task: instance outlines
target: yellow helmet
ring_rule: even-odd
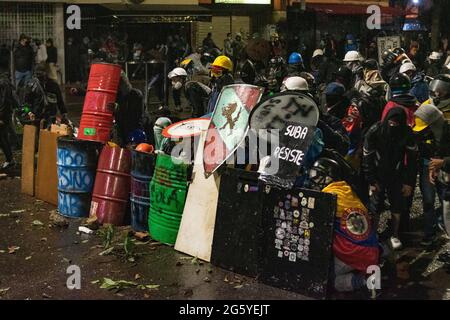
[[[192,59],[188,58],[184,60],[180,63],[181,68],[182,67],[185,67],[189,65],[192,61]]]
[[[222,56],[218,56],[214,61],[212,65],[214,67],[220,67],[230,72],[232,72],[233,68],[233,64],[231,60],[227,56],[221,55]]]

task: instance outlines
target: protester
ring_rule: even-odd
[[[207,110],[208,114],[213,112],[215,108],[216,102],[223,87],[235,83],[232,75],[233,69],[233,64],[229,57],[223,56],[218,56],[214,61],[211,66],[212,87],[212,91],[210,95]]]
[[[41,40],[37,40],[39,39],[35,40],[35,43],[37,47],[37,50],[35,58],[35,63],[38,64],[45,64],[47,60],[47,50],[45,44],[42,43]]]
[[[232,33],[227,33],[227,38],[224,40],[224,44],[223,55],[230,57],[233,57],[233,42]]]
[[[288,61],[287,70],[287,74],[289,77],[300,76],[301,76],[301,73],[305,71],[305,68],[303,59],[300,53],[296,52],[293,52],[289,57]]]
[[[206,50],[215,49],[219,49],[217,45],[215,44],[213,39],[212,38],[212,34],[213,33],[209,32],[206,37],[207,38],[204,38],[202,42],[203,46]]]
[[[411,129],[407,123],[407,115],[404,107],[394,107],[389,110],[383,120],[378,122],[372,126],[366,135],[364,143],[363,168],[365,176],[370,186],[369,191],[369,210],[374,217],[375,227],[378,227],[379,216],[383,210],[385,197],[387,193],[392,217],[392,232],[390,238],[390,244],[394,250],[402,248],[402,243],[399,238],[400,217],[404,209],[405,202],[404,198],[410,197],[415,186],[417,170],[416,172],[417,147]]]
[[[34,56],[33,50],[30,45],[30,40],[25,34],[21,34],[19,40],[19,44],[14,52],[15,79],[16,87],[22,87],[31,79],[32,75],[32,68],[33,64]]]
[[[185,69],[177,67],[170,72],[169,71],[168,77],[171,82],[172,86],[172,92],[173,98],[175,105],[175,110],[179,112],[182,111],[181,102],[181,95],[184,85],[186,81],[187,74],[185,70]]]
[[[442,67],[441,63],[441,59],[442,57],[440,53],[435,51],[433,51],[428,58],[428,62],[425,68],[425,74],[430,77],[433,78],[439,74]]]
[[[429,89],[427,81],[425,79],[425,74],[417,71],[416,67],[413,63],[407,62],[400,67],[399,72],[407,75],[411,80],[411,85],[412,87],[409,93],[415,96],[419,103],[422,103],[429,99]]]
[[[47,51],[48,59],[47,57],[48,71],[48,78],[53,80],[58,83],[59,83],[58,79],[57,70],[57,51],[56,47],[54,47],[53,43],[53,39],[49,38],[46,42]]]
[[[233,42],[232,43],[232,49],[233,55],[229,58],[232,58],[233,65],[234,67],[233,72],[235,72],[238,66],[240,61],[243,57],[245,45],[242,39],[242,37],[241,33],[237,33]]]

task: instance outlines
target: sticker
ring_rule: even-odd
[[[284,220],[285,218],[285,213],[283,209],[281,209],[280,212],[280,219]]]
[[[305,245],[304,246],[303,248],[305,249],[303,250],[308,252],[309,250],[309,246]]]
[[[303,245],[306,240],[305,240],[302,238],[299,239],[299,244],[302,245]]]
[[[287,212],[286,219],[287,220],[292,221],[293,217],[293,216],[292,212]]]
[[[84,128],[84,132],[83,130],[85,136],[92,136],[96,135],[96,128]]]
[[[309,197],[308,202],[308,208],[313,209],[315,208],[315,198],[311,197]]]
[[[291,199],[291,195],[289,193],[286,197],[287,199]]]
[[[277,239],[282,239],[280,240],[284,239],[286,234],[284,229],[280,228],[277,228],[275,234]]]
[[[296,251],[297,247],[297,245],[293,244],[291,244],[291,249],[292,251]]]
[[[296,226],[295,225],[292,229],[292,233],[295,234],[299,233],[298,232],[298,230]]]
[[[301,260],[305,261],[309,261],[309,260],[308,256],[303,255],[301,259]]]
[[[289,261],[294,262],[296,261],[296,254],[295,252],[291,252],[289,255]]]
[[[300,199],[301,198],[303,197],[303,193],[301,191],[299,194]]]
[[[287,200],[285,202],[285,207],[288,211],[289,210],[291,206],[291,202]]]
[[[304,229],[300,228],[299,229],[299,233],[298,231],[299,235],[303,235],[304,233]]]
[[[276,227],[281,227],[281,220],[276,220]]]
[[[278,204],[278,205],[281,209],[282,207],[283,209],[284,203],[280,201]]]
[[[293,236],[291,238],[293,242],[297,242],[299,239],[299,237],[295,235],[291,235]]]
[[[296,197],[292,197],[291,204],[292,207],[298,207],[298,198]]]
[[[249,186],[247,183],[244,187],[244,192],[246,192],[246,194],[249,190]]]
[[[266,194],[269,194],[271,189],[271,188],[268,184],[267,186],[266,184],[265,189]]]
[[[305,245],[308,246],[310,245],[310,240],[309,239],[305,239],[304,242]]]
[[[305,238],[310,238],[310,231],[309,230],[305,230],[304,234]]]
[[[306,198],[302,198],[301,202],[301,206],[305,207],[307,204],[307,199]]]
[[[300,214],[301,213],[297,210],[296,209],[293,213],[293,217],[296,218],[298,218]]]
[[[297,219],[293,219],[293,223],[296,225],[300,224],[299,223],[299,220]]]
[[[275,248],[281,250],[281,243],[276,243],[275,246]]]
[[[305,221],[301,221],[300,226],[300,227],[304,229],[308,229],[308,223]]]
[[[285,252],[284,250],[284,256],[287,256],[285,257],[289,256],[290,252],[286,250]]]
[[[282,251],[278,251],[278,257],[281,258],[283,257],[283,252]]]
[[[349,208],[351,209],[346,209],[341,218],[341,222],[340,229],[341,229],[352,238],[360,241],[368,239],[371,230],[369,222],[369,218],[366,211],[356,208]]]
[[[290,224],[288,224],[286,229],[287,231],[287,232],[291,233],[292,231],[292,229]]]
[[[280,212],[280,208],[278,207],[274,207],[274,213],[277,214]]]
[[[309,209],[305,208],[302,208],[302,214],[309,215]]]
[[[290,241],[287,239],[285,239],[283,243],[283,246],[287,249],[291,248],[290,247]]]
[[[281,227],[281,228],[286,229],[287,224],[285,223],[287,222],[282,222]]]
[[[302,255],[302,253],[301,252],[297,252],[297,257],[300,259]]]
[[[298,245],[298,251],[303,251],[304,248],[303,245]]]
[[[312,222],[309,223],[309,228],[313,228],[314,227],[314,223]]]

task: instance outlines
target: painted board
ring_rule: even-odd
[[[205,177],[202,158],[203,150],[202,146],[206,136],[206,132],[202,132],[196,153],[195,163],[193,167],[193,180],[189,187],[185,205],[179,230],[175,246],[176,250],[209,262],[211,257],[211,252],[219,190],[220,176],[214,173],[209,179]]]
[[[57,167],[57,138],[62,135],[45,130],[40,130],[39,137],[38,162],[37,167],[37,171],[35,185],[36,198],[57,206],[58,200],[58,192],[57,188],[58,184]]]
[[[34,196],[35,190],[34,186],[35,182],[35,155],[36,145],[37,131],[37,127],[32,125],[25,125],[23,133],[22,158],[21,181],[21,192],[30,196]]]

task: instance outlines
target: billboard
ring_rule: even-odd
[[[269,5],[271,4],[271,0],[215,0],[215,3],[218,4],[262,4]]]

